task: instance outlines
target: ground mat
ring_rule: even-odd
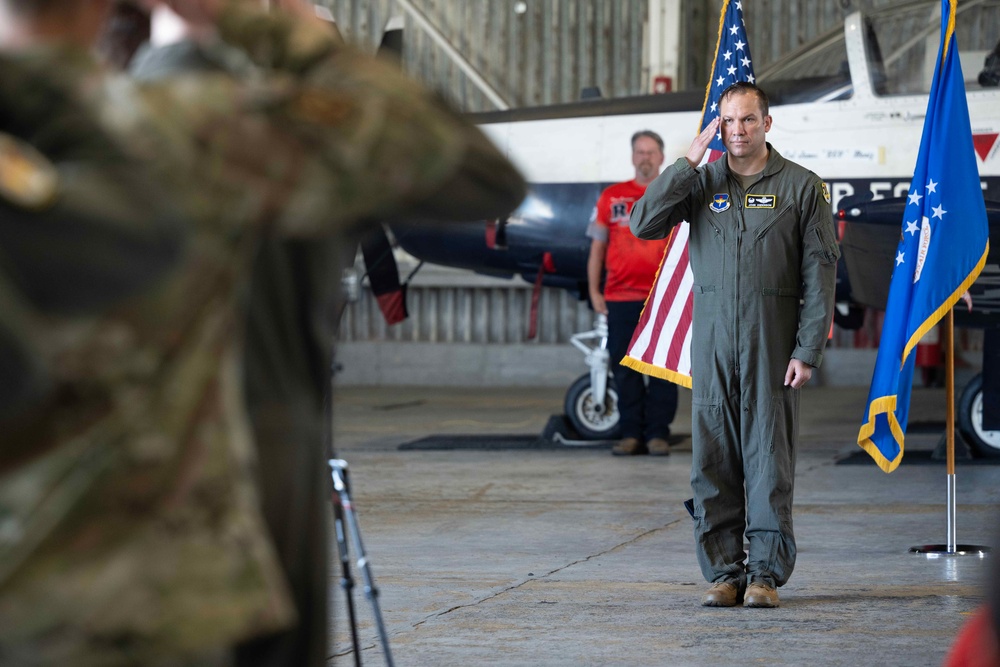
[[[460,435],[432,435],[399,445],[398,450],[515,450],[566,449],[563,445],[538,435],[510,434],[488,434]]]
[[[939,458],[934,458],[935,450],[923,450],[905,451],[900,465],[928,464],[945,466],[946,462],[943,456]],[[836,465],[876,465],[874,461],[869,454],[859,448],[858,451],[836,460]],[[993,465],[1000,464],[1000,459],[972,458],[959,456],[956,449],[956,465]]]

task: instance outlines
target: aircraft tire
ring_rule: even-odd
[[[564,404],[565,416],[581,438],[588,440],[604,440],[617,439],[620,434],[619,424],[620,416],[617,407],[618,395],[612,378],[609,374],[607,394],[604,411],[600,413],[595,409],[591,388],[590,374],[588,372],[576,379],[567,391]]]
[[[982,375],[977,375],[968,382],[960,397],[957,414],[959,431],[972,449],[975,456],[981,458],[1000,459],[1000,431],[983,431],[982,426]]]

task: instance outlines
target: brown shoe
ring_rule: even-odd
[[[670,453],[670,447],[668,441],[662,438],[652,438],[646,443],[649,454],[653,456],[668,456]]]
[[[763,608],[774,608],[779,606],[779,598],[776,589],[771,587],[760,581],[754,581],[747,587],[745,595],[744,603],[746,607]]]
[[[701,605],[711,607],[733,607],[741,603],[743,597],[737,585],[728,581],[724,581],[715,584],[710,587],[703,598]]]
[[[611,450],[611,454],[618,456],[642,455],[648,453],[645,445],[639,440],[635,438],[624,438],[614,445]]]

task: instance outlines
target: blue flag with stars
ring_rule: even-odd
[[[699,132],[703,131],[713,118],[718,115],[719,96],[728,86],[739,81],[755,82],[752,62],[742,10],[742,1],[732,2],[725,0],[720,16],[719,32],[712,76],[708,84]],[[719,133],[709,146],[710,156],[708,162],[716,159],[725,149]]]
[[[976,279],[985,264],[988,251],[988,223],[975,156],[964,84],[954,32],[954,16],[957,0],[942,0],[941,41],[914,175],[911,181],[887,304],[884,324],[866,411],[857,441],[886,473],[893,471],[902,459],[912,383],[916,344],[956,303]]]

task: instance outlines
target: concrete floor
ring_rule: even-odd
[[[835,457],[852,453],[868,389],[810,388],[803,391],[800,453],[797,466],[795,520],[799,555],[795,573],[781,592],[782,607],[774,610],[702,608],[699,603],[705,585],[695,560],[690,519],[681,503],[689,496],[690,442],[666,458],[616,458],[603,448],[514,451],[398,451],[397,445],[430,434],[540,433],[550,414],[561,412],[561,389],[472,390],[407,388],[338,389],[335,412],[336,453],[349,462],[354,501],[397,666],[499,665],[878,665],[882,667],[940,665],[959,627],[982,601],[992,559],[973,557],[928,558],[907,553],[910,546],[946,541],[946,472],[943,464],[906,464],[888,476],[873,465],[835,465]],[[959,543],[992,544],[1000,521],[1000,465],[959,465],[957,471]],[[338,587],[339,563],[335,563],[330,587],[335,616],[333,665],[353,664],[343,591]],[[368,602],[359,583],[354,595],[365,665],[385,664]],[[916,419],[945,419],[943,390],[916,390],[911,414]],[[684,390],[674,433],[690,433],[690,394]],[[933,449],[937,435],[910,435],[908,449]]]

